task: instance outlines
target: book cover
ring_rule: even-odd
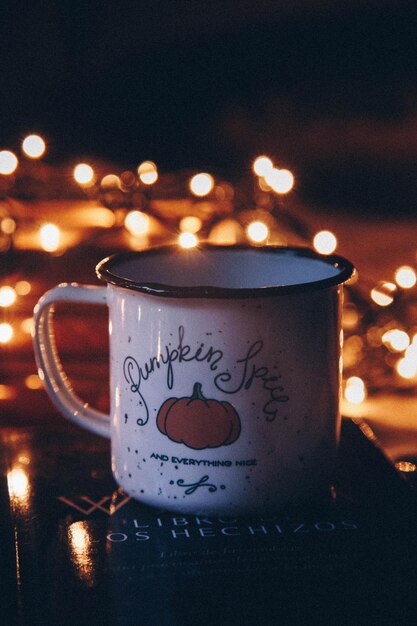
[[[109,443],[64,423],[53,429],[4,429],[0,431],[1,487],[0,548],[1,624],[127,624],[168,626],[246,624],[412,624],[417,608],[416,495],[370,438],[365,426],[344,419],[337,474],[333,491],[325,500],[300,509],[249,518],[191,516],[151,509],[126,496],[111,477]]]

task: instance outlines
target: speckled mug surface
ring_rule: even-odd
[[[111,437],[113,476],[126,493],[147,504],[187,513],[238,514],[273,511],[308,500],[330,488],[340,429],[339,407],[342,285],[355,273],[352,264],[341,257],[320,255],[305,248],[270,247],[252,248],[206,246],[188,251],[170,247],[117,255],[103,260],[97,267],[98,276],[107,282],[107,287],[60,285],[44,295],[35,309],[35,354],[49,394],[64,416],[102,435]],[[87,406],[73,394],[53,348],[49,312],[56,301],[103,302],[109,309],[111,415],[106,415]]]

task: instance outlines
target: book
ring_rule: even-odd
[[[192,516],[152,509],[130,498],[120,490],[111,475],[109,442],[61,421],[54,428],[0,429],[1,498],[0,536],[1,625],[122,624],[169,626],[247,624],[413,624],[417,608],[416,493],[388,461],[364,423],[344,419],[334,488],[328,498],[311,505],[266,516],[239,518]]]

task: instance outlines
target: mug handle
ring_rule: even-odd
[[[54,304],[58,302],[71,302],[97,304],[107,304],[107,288],[90,285],[83,285],[63,283],[46,292],[38,302],[34,310],[34,328],[33,339],[35,355],[39,376],[43,382],[47,392],[56,408],[69,420],[95,433],[105,437],[110,437],[110,415],[90,407],[75,394],[62,366],[56,347],[53,326],[53,318]]]

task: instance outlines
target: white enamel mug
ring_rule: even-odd
[[[98,276],[107,282],[107,287],[61,284],[44,295],[35,308],[34,348],[40,375],[52,400],[66,418],[94,432],[111,438],[113,474],[126,493],[147,504],[186,513],[235,514],[274,511],[312,499],[330,489],[340,430],[339,414],[342,286],[356,271],[350,262],[339,256],[322,256],[306,248],[269,247],[255,248],[205,246],[189,250],[169,247],[116,255],[103,260],[97,267]],[[105,303],[109,309],[111,411],[109,416],[88,406],[75,395],[63,371],[54,345],[51,313],[56,302]]]

